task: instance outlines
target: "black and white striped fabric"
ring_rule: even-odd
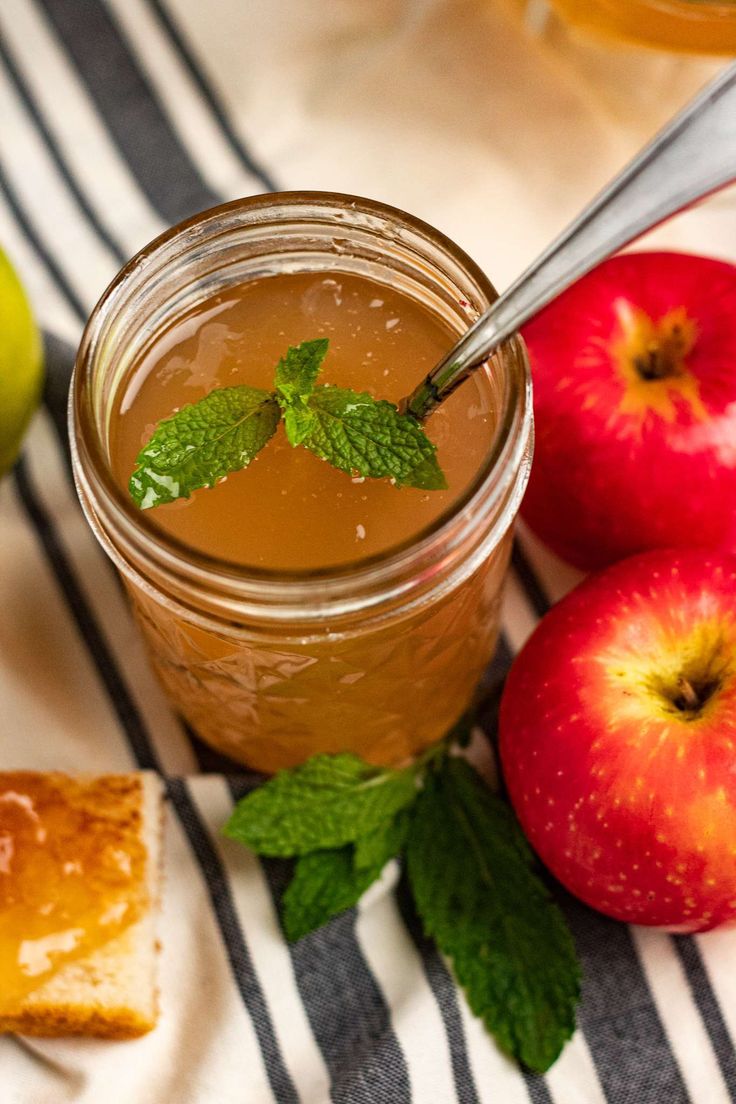
[[[218,834],[235,800],[256,782],[209,756],[171,712],[147,666],[115,576],[75,504],[66,455],[64,408],[73,346],[87,312],[122,261],[170,223],[223,199],[278,188],[319,187],[372,195],[413,210],[462,242],[502,282],[508,280],[623,157],[710,71],[708,65],[622,55],[617,62],[571,46],[566,58],[529,39],[505,6],[467,0],[244,0],[0,0],[0,241],[23,273],[47,335],[49,375],[44,402],[15,471],[0,484],[0,750],[1,766],[96,771],[154,768],[166,774],[169,795],[162,966],[163,1017],[155,1033],[130,1044],[0,1039],[1,1104],[401,1104],[725,1104],[736,1099],[736,933],[684,938],[616,925],[562,896],[586,973],[578,1032],[547,1077],[528,1077],[503,1058],[470,1013],[444,962],[424,939],[393,865],[356,908],[292,948],[283,941],[276,916],[288,865],[259,861]],[[498,681],[547,605],[575,580],[527,540],[515,550],[499,652],[487,677]],[[667,241],[736,257],[736,218],[723,201],[669,229]],[[637,112],[618,123],[609,98],[623,74]]]

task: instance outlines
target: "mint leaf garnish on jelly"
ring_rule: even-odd
[[[305,342],[298,346],[289,348],[286,355],[278,363],[275,375],[276,395],[283,411],[285,428],[287,438],[292,446],[298,446],[309,433],[314,423],[314,417],[309,407],[309,401],[318,375],[328,347],[328,339],[319,339]]]
[[[282,922],[287,939],[296,941],[356,904],[392,858],[404,858],[408,887],[425,931],[448,959],[470,1005],[503,1049],[529,1069],[543,1073],[554,1061],[575,1027],[575,1009],[580,993],[580,972],[571,937],[562,915],[534,870],[534,859],[509,806],[488,788],[466,759],[450,751],[463,745],[463,730],[457,730],[402,769],[372,767],[352,754],[318,755],[300,767],[282,772],[237,804],[224,832],[264,856],[296,856],[293,877],[282,899]]]
[[[302,445],[343,472],[367,478],[391,478],[396,484],[429,490],[448,487],[436,457],[436,448],[413,417],[401,414],[393,404],[366,394],[327,385],[314,387],[328,349],[328,339],[319,338],[289,348],[275,368],[274,392],[243,386],[215,389],[199,402],[188,405],[160,423],[138,456],[129,484],[130,495],[140,508],[146,509],[187,497],[195,490],[213,486],[226,475],[246,468],[275,432],[282,414],[286,435],[292,446]]]
[[[287,438],[294,447],[300,444],[342,471],[370,478],[391,478],[399,485],[405,484],[427,489],[445,489],[447,484],[435,457],[436,449],[414,418],[400,414],[394,405],[384,400],[377,400],[368,394],[326,385],[314,389],[328,346],[327,339],[318,339],[291,348],[277,366],[275,378],[277,397],[283,411]]]
[[[245,468],[274,434],[280,417],[279,407],[272,394],[264,390],[243,386],[215,390],[198,402],[184,407],[171,417],[161,422],[136,459],[136,466],[129,483],[130,492],[138,507],[146,509],[189,496],[196,489],[211,486],[228,474]]]
[[[304,342],[288,349],[286,355],[278,362],[275,373],[275,385],[279,401],[287,405],[298,401],[305,402],[313,392],[315,384],[329,345],[328,339],[323,338]]]
[[[309,409],[313,416],[313,423],[300,442],[311,451],[342,471],[372,478],[392,477],[398,485],[412,485],[427,490],[444,489],[448,486],[436,458],[436,448],[416,421],[410,416],[400,414],[394,405],[384,400],[375,400],[370,395],[327,385],[315,390],[309,400]]]

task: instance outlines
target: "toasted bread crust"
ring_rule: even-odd
[[[147,1033],[156,1026],[156,1018],[148,1018],[127,1007],[96,1009],[81,1005],[55,1003],[51,1004],[36,1003],[32,1009],[20,1010],[17,1015],[0,1018],[0,1033],[14,1033],[37,1037],[83,1036],[122,1040],[135,1038]]]

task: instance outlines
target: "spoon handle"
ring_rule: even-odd
[[[401,408],[422,420],[501,344],[559,294],[605,258],[672,215],[736,179],[736,62],[709,85],[644,148],[466,333],[456,345],[403,402]]]

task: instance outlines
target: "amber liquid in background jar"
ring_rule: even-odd
[[[123,575],[154,666],[174,706],[207,743],[257,770],[273,771],[302,762],[313,754],[352,751],[375,763],[400,763],[442,737],[466,709],[494,650],[513,523],[528,475],[531,446],[529,372],[522,344],[513,339],[425,422],[449,484],[447,491],[426,491],[351,477],[286,441],[282,427],[247,469],[185,500],[141,512],[126,491],[136,456],[158,421],[217,387],[241,384],[271,388],[276,363],[290,345],[323,336],[330,341],[320,380],[397,401],[430,369],[492,300],[494,288],[466,255],[426,224],[372,201],[323,192],[251,197],[204,213],[154,242],[123,270],[94,312],[82,339],[73,388],[71,439],[75,474],[83,507],[98,538]]]
[[[736,0],[551,0],[551,4],[572,24],[593,32],[649,46],[689,53],[736,54]]]

